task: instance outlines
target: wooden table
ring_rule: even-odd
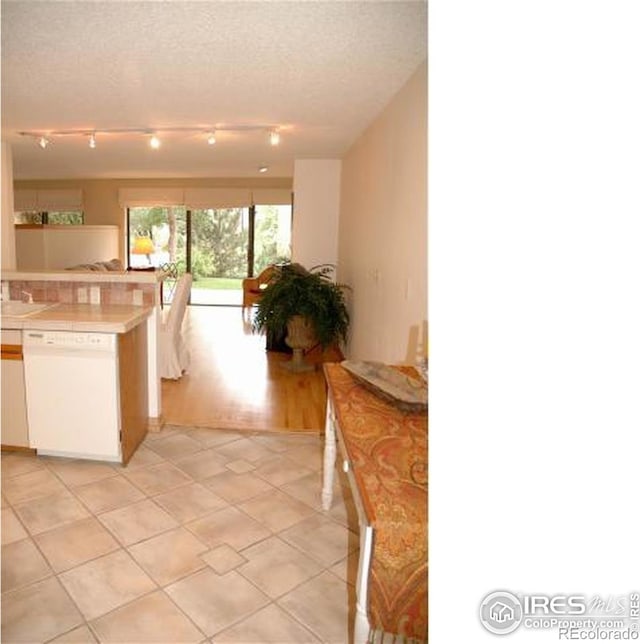
[[[354,632],[354,644],[362,644],[368,640],[370,629],[397,634],[426,643],[427,632],[427,414],[404,412],[363,387],[340,364],[326,363],[324,372],[328,387],[322,499],[324,510],[331,508],[335,459],[338,445],[343,469],[347,474],[357,510],[360,527],[360,555],[356,588],[357,599]],[[411,375],[418,375],[412,367],[397,367]]]

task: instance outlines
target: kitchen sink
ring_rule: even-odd
[[[34,303],[18,301],[6,301],[0,303],[0,311],[3,316],[18,317],[27,317],[30,315],[54,306],[54,304],[48,303]]]

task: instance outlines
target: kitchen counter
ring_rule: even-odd
[[[126,333],[148,318],[155,308],[151,306],[119,305],[111,304],[94,305],[87,304],[53,304],[52,306],[40,311],[32,313],[26,316],[18,316],[2,315],[2,329],[20,329],[74,331],[105,333]]]
[[[39,281],[48,282],[52,281],[79,282],[89,281],[97,283],[117,282],[122,283],[149,283],[153,284],[162,282],[168,276],[167,272],[162,270],[150,271],[133,270],[129,271],[95,271],[65,270],[3,270],[1,276],[3,281],[8,280]]]

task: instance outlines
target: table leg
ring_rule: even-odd
[[[366,644],[368,640],[370,627],[367,615],[368,585],[369,573],[371,562],[373,539],[373,527],[360,523],[360,551],[356,587],[356,608],[354,628],[354,644]]]
[[[330,509],[332,503],[334,470],[336,455],[336,434],[333,419],[331,400],[328,400],[325,427],[325,439],[323,469],[322,506],[325,511]]]

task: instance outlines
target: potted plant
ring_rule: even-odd
[[[329,264],[317,265],[308,270],[298,263],[284,263],[276,266],[276,270],[258,303],[253,325],[255,332],[265,331],[270,337],[286,337],[285,341],[293,350],[293,360],[287,365],[291,370],[298,371],[314,368],[306,365],[303,361],[304,351],[316,345],[321,345],[323,349],[335,343],[346,342],[349,324],[349,317],[344,296],[345,285],[334,282],[331,277],[335,267]]]

